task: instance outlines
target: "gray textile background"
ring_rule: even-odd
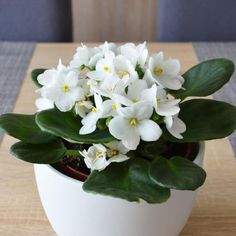
[[[23,43],[25,42],[20,43],[0,42],[0,114],[8,112],[11,112],[17,96],[21,83],[23,79],[29,63],[33,51],[36,43]],[[2,133],[0,133],[0,142],[2,138]]]
[[[193,43],[194,48],[199,60],[201,61],[206,60],[212,58],[222,57],[230,59],[235,62],[234,63],[236,66],[236,42],[222,43],[207,43],[201,42],[203,43]],[[225,85],[222,89],[213,95],[216,100],[221,100],[232,104],[236,106],[236,72],[235,72],[229,83]],[[234,132],[229,138],[230,141],[236,158],[236,132]]]

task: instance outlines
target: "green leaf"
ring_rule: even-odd
[[[227,103],[219,101],[204,99],[193,99],[187,101],[180,104],[180,110],[179,117],[183,120],[186,125],[187,130],[182,134],[184,139],[177,139],[170,135],[167,130],[164,131],[164,135],[165,139],[175,142],[197,142],[203,140],[208,140],[222,138],[227,136],[231,134],[236,128],[236,107]]]
[[[161,203],[167,200],[170,196],[170,190],[166,188],[162,188],[150,179],[148,172],[150,164],[151,163],[143,159],[135,157],[137,158],[132,158],[127,161],[120,163],[113,163],[104,170],[100,172],[98,171],[93,171],[83,185],[83,189],[88,192],[101,194],[119,198],[125,199],[129,201],[139,201],[140,198],[143,199],[149,203]]]
[[[152,163],[149,170],[150,177],[154,181],[161,186],[173,189],[184,190],[194,190],[201,186],[205,182],[206,175],[205,171],[200,167],[191,161],[188,160],[181,157],[174,157],[169,160],[162,157],[157,157]]]
[[[47,69],[43,69],[39,68],[38,69],[34,69],[31,73],[31,79],[37,87],[41,88],[43,86],[38,82],[37,78],[40,74],[45,73],[43,72]]]
[[[137,64],[135,68],[136,72],[138,73],[139,79],[143,79],[144,75],[144,72],[141,66],[139,65],[141,64]]]
[[[158,156],[162,153],[168,150],[168,146],[164,143],[159,140],[158,141],[152,142],[147,142],[141,141],[137,149],[136,151],[135,149],[135,153],[137,153],[142,156],[148,158],[152,159]]]
[[[214,59],[206,61],[196,65],[186,72],[183,76],[185,80],[183,86],[186,90],[177,90],[179,91],[170,90],[170,93],[177,98],[183,99],[189,96],[207,96],[212,94],[221,88],[225,84],[228,82],[234,71],[234,65],[232,61],[227,59],[220,58],[218,59]]]
[[[51,142],[42,144],[32,144],[21,142],[19,142],[15,144],[11,147],[11,153],[19,159],[32,163],[45,164],[51,164],[57,162],[62,159],[64,154],[66,150],[62,141],[58,139]]]
[[[115,138],[109,133],[108,129],[101,130],[97,130],[94,132],[90,134],[86,135],[81,135],[80,136],[79,131],[81,127],[82,126],[80,117],[76,116],[74,116],[72,112],[60,112],[59,110],[55,109],[52,109],[48,110],[44,110],[37,114],[36,121],[38,125],[39,125],[41,129],[52,134],[68,140],[70,140],[81,143],[106,143],[111,141]]]
[[[35,115],[25,115],[21,114],[7,113],[9,114],[4,114],[0,116],[0,128],[4,131],[11,136],[28,143],[36,143],[34,144],[48,142],[54,139],[54,136],[42,131],[35,122]]]

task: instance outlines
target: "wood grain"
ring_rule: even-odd
[[[191,216],[182,233],[181,236],[236,236],[236,165],[232,150],[227,139],[211,141],[207,143],[205,160],[204,165],[208,175],[205,185],[200,189],[196,203]],[[56,236],[48,222],[42,208],[37,192],[32,165],[13,158],[9,153],[9,148],[16,140],[6,135],[1,143],[0,152],[0,236]],[[19,95],[14,108],[14,112],[23,113],[32,113],[35,111],[34,100],[37,96],[33,89],[35,89],[29,78],[30,71],[34,68],[39,67],[51,67],[56,66],[58,58],[61,57],[64,63],[68,63],[77,45],[75,44],[38,44],[28,69]],[[152,52],[163,50],[167,57],[176,57],[181,60],[183,73],[188,68],[197,63],[197,60],[191,44],[149,44],[149,48]]]
[[[118,41],[155,41],[157,29],[156,27],[157,15],[157,0],[86,0],[73,0],[73,15],[74,41],[84,42],[105,41],[105,40],[117,42]]]

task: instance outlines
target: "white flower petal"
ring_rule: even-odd
[[[166,126],[167,128],[171,128],[173,124],[173,120],[172,116],[166,116],[164,119],[164,120],[166,124]]]
[[[156,108],[157,115],[158,114],[162,116],[171,116],[175,115],[179,113],[180,109],[178,105],[178,103],[182,100],[178,99],[173,99],[175,100],[168,100],[164,102],[161,102]]]
[[[113,162],[121,162],[125,161],[129,159],[129,157],[123,154],[119,154],[113,157],[108,159],[108,162],[109,164]]]
[[[97,110],[98,109],[102,108],[103,101],[101,95],[95,93],[94,95],[94,99]]]
[[[179,74],[180,70],[180,64],[179,60],[175,59],[170,59],[165,61],[164,61],[162,65],[162,66],[165,72],[166,70],[167,72],[168,75],[177,76]]]
[[[89,112],[91,113],[88,113],[86,117],[82,119],[81,123],[84,125],[89,125],[87,124],[96,125],[96,123],[98,119],[97,113],[93,112]]]
[[[42,98],[38,98],[35,102],[36,106],[39,112],[40,111],[48,109],[54,108],[54,102],[48,99],[41,97]]]
[[[63,112],[66,112],[72,109],[75,103],[76,102],[72,99],[71,98],[68,94],[66,94],[64,95],[58,96],[55,100],[55,104],[58,109]]]
[[[96,129],[96,124],[86,124],[84,125],[83,125],[79,131],[79,135],[80,133],[81,135],[93,133]]]
[[[125,137],[127,132],[130,128],[129,123],[128,125],[128,120],[121,117],[114,117],[109,123],[108,128],[109,126],[109,130],[112,135],[113,136],[118,139],[121,139]]]
[[[147,82],[148,86],[152,86],[156,81],[153,76],[150,70],[151,69],[147,69],[145,72],[143,79],[144,80]]]
[[[86,75],[91,79],[99,81],[103,81],[105,79],[109,76],[106,72],[102,71],[88,71]]]
[[[156,78],[157,82],[161,84],[163,87],[168,88],[174,90],[178,90],[182,87],[182,83],[178,76],[174,77],[164,76],[162,76],[158,78]]]
[[[128,120],[121,117],[114,117],[110,122],[108,127],[110,132],[115,138],[120,139],[126,148],[130,150],[135,150],[137,147],[140,141],[140,137],[138,134],[136,127],[129,125]]]
[[[160,128],[158,124],[151,120],[143,120],[139,122],[138,127],[139,133],[141,137],[142,140],[147,141],[155,141],[159,139],[162,133],[162,130]]]
[[[144,80],[135,80],[128,88],[128,96],[130,99],[134,99],[139,100],[140,96],[140,93],[145,89],[147,89],[147,82]]]
[[[178,117],[174,117],[173,124],[171,128],[168,128],[167,126],[168,131],[175,137],[179,139],[181,139],[184,137],[180,134],[183,133],[186,131],[186,126],[184,122],[180,119]]]

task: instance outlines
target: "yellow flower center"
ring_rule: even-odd
[[[138,120],[135,118],[133,118],[129,120],[129,124],[132,126],[136,126],[138,124]]]
[[[97,150],[95,154],[96,158],[99,158],[103,156],[102,152],[98,151]]]
[[[112,106],[112,110],[116,110],[117,109],[116,104],[113,104]]]
[[[96,86],[98,85],[98,82],[97,81],[93,81],[93,83],[92,84]]]
[[[134,98],[135,99],[130,100],[133,102],[131,103],[137,103],[138,101],[138,100]]]
[[[68,85],[64,85],[63,88],[64,93],[65,92],[69,92],[70,91],[70,87]]]
[[[121,71],[120,74],[121,78],[126,77],[124,76],[128,75],[128,72],[124,71]]]
[[[163,68],[159,67],[155,67],[154,70],[154,74],[158,76],[162,74],[164,72]]]
[[[161,99],[159,97],[156,101],[159,106],[161,102]]]
[[[92,110],[92,112],[97,113],[97,108],[93,107]]]
[[[119,153],[119,151],[117,150],[110,150],[108,154],[108,158],[109,156],[110,158],[118,155]]]
[[[108,66],[104,66],[103,69],[103,70],[107,72],[111,72],[110,68]]]

